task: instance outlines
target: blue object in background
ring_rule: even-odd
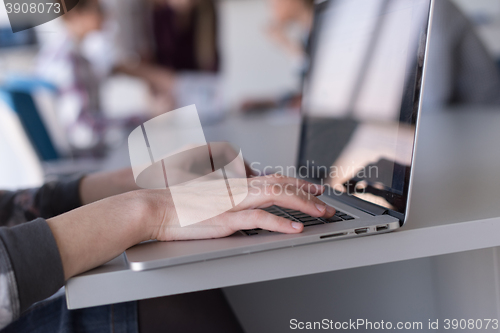
[[[0,27],[0,48],[10,48],[22,46],[35,45],[37,44],[37,41],[35,31],[31,29],[26,30],[15,33],[13,33],[11,27]]]
[[[36,105],[33,96],[33,91],[41,87],[52,90],[57,90],[54,86],[42,80],[36,79],[17,77],[11,77],[4,82],[0,89],[0,98],[4,99],[7,104],[17,113],[21,123],[39,157],[43,161],[57,160],[61,157],[56,148],[49,134],[48,130]]]

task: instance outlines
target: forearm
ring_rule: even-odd
[[[175,82],[175,74],[171,70],[159,66],[153,65],[146,63],[132,64],[128,64],[124,63],[126,64],[121,64],[115,67],[116,72],[136,77],[142,79],[148,83],[155,92],[160,92],[164,94],[170,94],[174,86]]]
[[[124,74],[132,76],[143,79],[149,82],[153,82],[157,79],[159,74],[172,75],[170,71],[164,68],[146,63],[131,64],[123,63],[115,66],[115,72]]]
[[[151,211],[157,211],[151,205],[151,200],[146,199],[148,195],[146,191],[137,191],[99,201],[56,217],[47,221],[56,241],[60,253],[66,279],[100,265],[114,258],[128,248],[140,242],[148,239],[148,230],[145,223]]]
[[[114,72],[128,75],[144,79],[146,79],[145,76],[144,70],[145,68],[147,72],[148,67],[140,63],[128,64],[130,63],[123,63],[116,65],[114,69]]]

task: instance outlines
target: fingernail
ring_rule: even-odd
[[[317,203],[315,204],[317,209],[321,212],[323,213],[324,211],[325,213],[326,205],[322,205]]]
[[[291,224],[293,228],[298,230],[299,229],[301,228],[302,224],[297,222],[292,222]]]
[[[335,214],[336,210],[332,207],[330,206],[326,206],[327,212],[327,213],[332,215]]]

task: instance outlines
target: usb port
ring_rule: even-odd
[[[320,236],[320,239],[331,238],[343,236],[347,235],[347,233],[335,233],[337,234],[332,234],[328,235]]]
[[[388,230],[389,229],[389,225],[380,225],[382,226],[377,226],[376,229],[377,232],[382,231]]]
[[[359,235],[360,234],[364,234],[368,232],[369,228],[358,228],[360,229],[355,229],[355,233]]]

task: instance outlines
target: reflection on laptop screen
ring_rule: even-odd
[[[311,37],[311,65],[304,88],[303,112],[304,116],[299,167],[307,171],[307,175],[302,172],[301,176],[328,184],[336,191],[350,194],[401,213],[405,213],[409,176],[415,136],[415,125],[420,95],[423,62],[430,6],[430,0],[329,0],[318,5],[314,28]]]

